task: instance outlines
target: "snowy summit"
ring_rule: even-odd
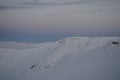
[[[69,37],[71,38],[67,38],[53,42],[49,42],[37,44],[22,43],[12,42],[0,42],[0,80],[120,80],[120,37],[98,37],[94,38],[86,37]],[[33,0],[36,1],[38,0]]]

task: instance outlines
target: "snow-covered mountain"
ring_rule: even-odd
[[[8,42],[0,42],[3,46],[0,46],[0,80],[120,80],[120,37],[100,37],[96,38],[84,37],[69,37],[71,38],[67,38],[54,42],[49,42],[38,44],[31,44]]]

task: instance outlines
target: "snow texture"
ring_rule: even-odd
[[[49,42],[38,44],[23,43],[11,42],[0,42],[0,80],[120,80],[120,37],[91,37],[93,38],[87,37],[69,37],[71,38],[67,38],[54,42]]]

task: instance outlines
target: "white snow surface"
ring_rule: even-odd
[[[120,80],[120,44],[112,44],[112,42],[116,42],[120,43],[120,37],[70,37],[54,42],[49,42],[37,44],[24,43],[10,42],[0,42],[0,52],[0,80]]]

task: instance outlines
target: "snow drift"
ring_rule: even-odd
[[[97,38],[79,37],[69,37],[71,38],[67,38],[54,42],[50,42],[38,44],[30,44],[4,42],[4,44],[1,42],[0,44],[5,45],[4,47],[0,46],[0,80],[120,80],[120,37],[101,37]],[[9,47],[7,47],[8,44]]]

